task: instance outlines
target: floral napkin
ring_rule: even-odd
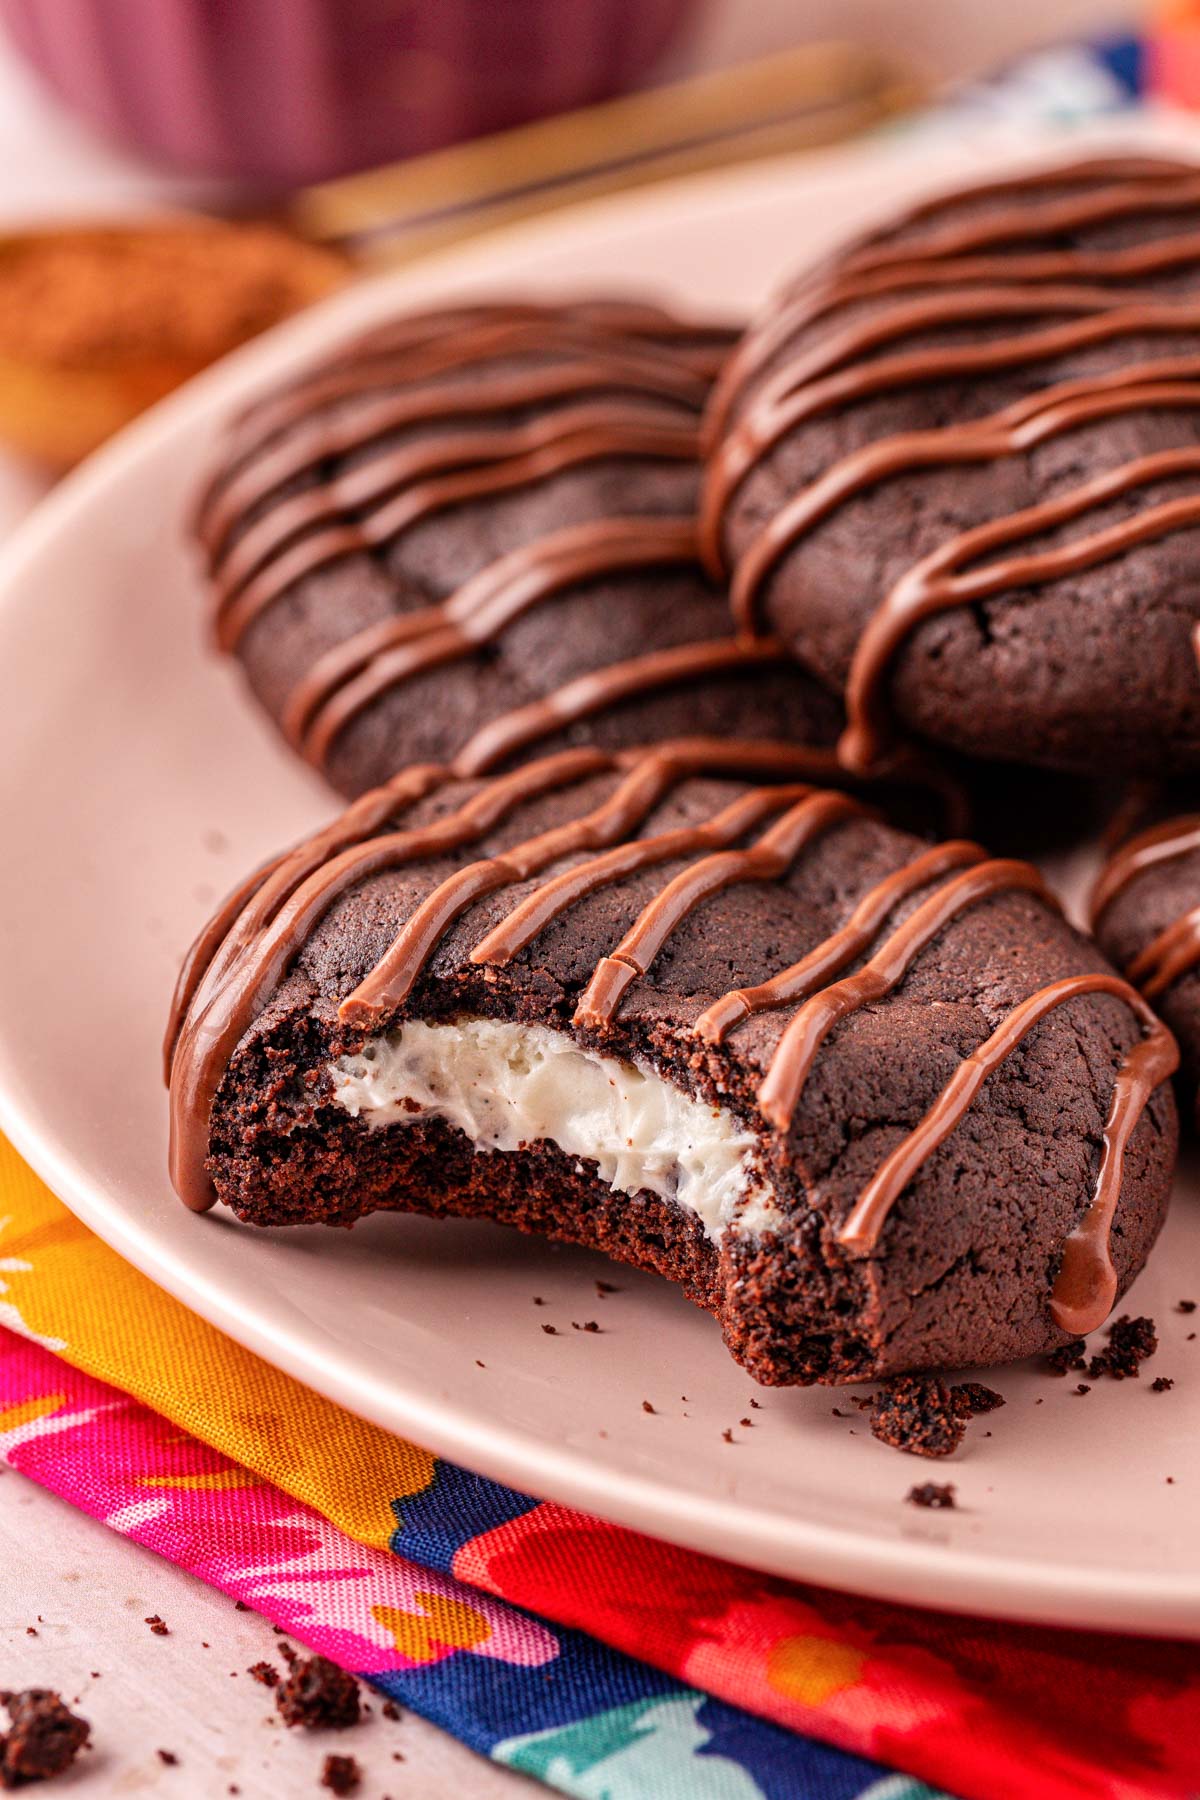
[[[495,1759],[587,1800],[924,1800],[932,1788],[978,1800],[1181,1800],[1200,1793],[1200,1652],[1192,1645],[1017,1627],[924,1612],[786,1583],[680,1549],[477,1477],[353,1416],[246,1351],[157,1288],[82,1226],[0,1138],[0,1452],[15,1468],[277,1622],[291,1634]]]

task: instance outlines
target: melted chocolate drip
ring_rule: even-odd
[[[1104,1130],[1099,1170],[1088,1209],[1064,1245],[1062,1261],[1051,1294],[1051,1312],[1060,1328],[1077,1336],[1095,1329],[1110,1313],[1118,1285],[1110,1250],[1111,1226],[1121,1187],[1125,1146],[1151,1091],[1177,1069],[1180,1054],[1174,1040],[1145,1003],[1117,976],[1100,973],[1068,977],[1049,984],[1018,1005],[992,1035],[963,1061],[917,1127],[891,1153],[865,1187],[837,1238],[852,1254],[868,1254],[874,1249],[891,1210],[920,1166],[957,1126],[986,1078],[1013,1052],[1032,1028],[1053,1009],[1085,994],[1109,994],[1133,1007],[1147,1033],[1126,1056],[1118,1070]]]
[[[1027,368],[1104,341],[1200,332],[1200,304],[1193,298],[1169,300],[1129,285],[1132,280],[1200,264],[1200,234],[1190,230],[1121,250],[1024,249],[1081,227],[1153,213],[1170,214],[1200,205],[1200,172],[1193,166],[1118,158],[1035,172],[977,190],[986,198],[1013,194],[1018,203],[905,242],[859,244],[800,286],[733,356],[711,400],[706,430],[711,450],[699,539],[709,570],[721,569],[724,514],[743,481],[787,434],[810,418],[868,398],[958,376]],[[846,767],[862,772],[876,765],[888,736],[886,686],[898,653],[925,618],[991,595],[1044,585],[1076,570],[1121,557],[1136,545],[1200,523],[1200,496],[1164,503],[1042,555],[1023,554],[1015,546],[1156,479],[1200,473],[1200,452],[1184,450],[1139,458],[1057,499],[955,536],[918,564],[886,595],[858,643],[846,689],[848,724],[839,752]],[[764,589],[778,564],[803,536],[849,500],[888,479],[920,468],[1000,460],[1099,418],[1157,408],[1200,409],[1200,355],[1167,355],[1126,369],[1052,383],[992,416],[886,437],[850,452],[782,506],[740,555],[730,581],[735,617],[742,634],[753,634]],[[914,333],[1011,318],[1032,328],[967,346],[947,342],[907,351],[902,342]],[[883,296],[883,309],[788,356],[788,341],[813,321],[857,301]],[[1039,201],[1039,188],[1082,180],[1094,185],[1081,195]],[[933,219],[959,195],[917,207],[901,225]],[[746,388],[778,356],[783,360],[747,400]]]
[[[440,856],[480,841],[521,804],[607,772],[620,778],[602,803],[497,855],[467,863],[437,885],[415,908],[379,962],[339,1005],[339,1019],[350,1031],[379,1031],[399,1012],[449,927],[483,897],[547,874],[470,952],[473,962],[502,966],[533,942],[550,922],[591,892],[655,865],[693,858],[663,886],[615,948],[600,959],[574,1014],[575,1026],[603,1036],[632,983],[647,972],[675,929],[704,901],[737,882],[778,880],[818,837],[866,810],[847,795],[790,784],[751,788],[706,820],[642,839],[637,832],[678,783],[700,772],[784,777],[809,773],[813,754],[794,748],[696,739],[611,755],[592,750],[568,751],[487,782],[456,809],[428,824],[404,829],[406,809],[452,775],[432,767],[416,768],[362,799],[328,830],[252,878],[226,904],[185,963],[167,1039],[172,1121],[171,1170],[185,1203],[201,1211],[215,1198],[205,1171],[213,1100],[236,1045],[284,979],[314,927],[343,892],[381,870]],[[1041,877],[1028,863],[988,860],[978,846],[957,841],[922,853],[862,895],[846,924],[797,964],[756,989],[727,993],[698,1020],[699,1039],[716,1044],[752,1012],[802,1002],[780,1039],[758,1095],[762,1116],[785,1132],[815,1057],[836,1022],[895,989],[921,952],[952,920],[993,895],[1024,891],[1050,901]],[[1064,1330],[1089,1330],[1106,1315],[1116,1289],[1107,1236],[1120,1191],[1124,1147],[1153,1089],[1177,1064],[1175,1042],[1134,989],[1113,975],[1084,975],[1053,981],[1020,1004],[956,1071],[927,1115],[875,1173],[838,1235],[848,1255],[871,1254],[896,1201],[922,1163],[954,1128],[984,1081],[1048,1011],[1085,994],[1110,994],[1131,1007],[1145,1033],[1119,1066],[1093,1199],[1066,1247],[1050,1304]],[[895,907],[929,889],[903,922],[877,943]],[[586,859],[554,874],[554,865],[583,852]],[[879,943],[859,970],[840,972]],[[737,840],[762,826],[759,837],[739,848]]]

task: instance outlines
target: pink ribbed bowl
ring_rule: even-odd
[[[188,168],[287,185],[395,159],[605,97],[628,87],[646,70],[693,8],[694,0],[0,0],[0,23],[58,97],[102,131]]]

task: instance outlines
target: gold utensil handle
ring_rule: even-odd
[[[299,192],[291,207],[292,222],[309,240],[342,244],[361,262],[387,262],[411,258],[443,243],[577,200],[656,180],[826,143],[852,135],[920,99],[923,87],[912,70],[892,56],[849,45],[825,44],[802,47],[732,69],[648,90]]]

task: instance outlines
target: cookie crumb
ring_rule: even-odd
[[[48,1689],[31,1688],[15,1692],[4,1691],[0,1697],[10,1716],[10,1727],[6,1735],[0,1736],[0,1788],[14,1788],[52,1778],[66,1770],[90,1736],[90,1723],[69,1710],[58,1693]]]
[[[951,1454],[961,1445],[969,1419],[1005,1404],[1002,1396],[978,1383],[965,1383],[950,1387],[935,1375],[902,1375],[889,1380],[873,1395],[855,1399],[855,1405],[868,1412],[871,1432],[879,1441],[911,1454],[937,1458]]]
[[[1082,1370],[1086,1362],[1086,1344],[1084,1338],[1075,1338],[1046,1355],[1043,1362],[1050,1373],[1064,1377],[1069,1371]]]
[[[928,1482],[911,1487],[906,1497],[907,1502],[918,1507],[935,1510],[956,1508],[956,1489],[954,1484],[942,1484]]]
[[[350,1794],[359,1787],[361,1780],[361,1770],[354,1756],[331,1754],[325,1757],[320,1784],[336,1795],[342,1796]]]
[[[1138,1377],[1142,1363],[1154,1355],[1159,1345],[1154,1321],[1148,1317],[1123,1315],[1109,1328],[1107,1346],[1090,1359],[1087,1373],[1092,1380],[1105,1375],[1114,1380],[1133,1379]]]
[[[324,1657],[318,1655],[310,1658],[294,1658],[288,1676],[276,1688],[276,1706],[288,1727],[300,1725],[307,1729],[344,1728],[357,1724],[360,1716],[360,1694],[357,1679]]]
[[[619,1287],[609,1282],[597,1279],[595,1282],[595,1289],[598,1297],[604,1297],[620,1291]]]
[[[548,1335],[558,1335],[557,1329],[553,1324],[547,1323],[543,1323],[541,1328],[544,1333]]]
[[[1189,1299],[1181,1299],[1177,1304],[1175,1310],[1182,1314],[1191,1314],[1195,1312],[1198,1304],[1195,1300]]]
[[[731,1444],[734,1442],[733,1434],[731,1428],[726,1428],[721,1434],[724,1442]]]
[[[234,1601],[235,1610],[246,1612],[252,1610],[244,1600],[238,1599]]]
[[[401,1710],[397,1704],[391,1699],[385,1699],[381,1708],[382,1716],[388,1720],[397,1721],[403,1717]]]
[[[1078,1383],[1073,1391],[1080,1396],[1086,1395],[1092,1391],[1090,1385],[1085,1383]]]
[[[1006,1402],[1001,1394],[979,1382],[967,1382],[951,1386],[950,1393],[953,1404],[968,1417],[984,1415],[1004,1406]]]
[[[597,1321],[589,1320],[581,1323],[571,1320],[572,1328],[578,1331],[593,1333],[598,1333],[602,1330]]]
[[[485,1363],[479,1359],[475,1359],[475,1365],[483,1370],[486,1366]]]
[[[258,1683],[272,1689],[277,1687],[280,1679],[278,1671],[274,1666],[264,1660],[260,1660],[248,1668],[246,1672]]]
[[[1163,1392],[1170,1391],[1175,1384],[1174,1379],[1160,1375],[1153,1380],[1150,1385],[1152,1392]]]
[[[745,1417],[739,1420],[739,1425],[744,1428],[752,1428],[753,1422],[749,1417]]]
[[[144,1620],[154,1635],[169,1635],[169,1629],[165,1622],[158,1614],[147,1616]]]
[[[649,1401],[644,1399],[641,1404],[642,1409],[644,1413],[651,1414],[655,1414],[655,1408]]]
[[[536,1306],[543,1306],[547,1303],[543,1297],[536,1295],[532,1297],[532,1303]]]
[[[168,1749],[158,1748],[156,1754],[162,1764],[166,1766],[177,1766],[179,1762],[178,1756],[173,1752]]]

